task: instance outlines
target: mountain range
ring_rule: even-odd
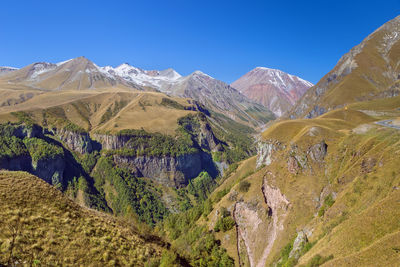
[[[83,57],[57,63],[35,63],[20,69],[0,67],[0,198],[2,205],[0,213],[0,265],[55,265],[216,266],[398,266],[400,249],[400,159],[400,125],[400,15],[380,27],[340,59],[336,66],[315,85],[300,78],[277,70],[260,67],[256,68],[229,85],[198,70],[184,77],[172,69],[160,71],[140,69],[125,63],[117,67],[100,67]]]
[[[137,68],[125,63],[115,68],[108,66],[100,67],[84,57],[80,57],[55,64],[43,62],[31,64],[21,69],[4,68],[0,76],[0,83],[6,84],[2,88],[10,87],[10,85],[23,86],[27,88],[50,91],[59,90],[80,90],[107,89],[153,91],[158,91],[174,96],[191,98],[210,109],[238,122],[254,127],[260,126],[274,116],[262,105],[256,103],[225,83],[215,79],[199,71],[194,72],[187,76],[183,77],[172,69],[160,71],[155,70],[149,71]]]

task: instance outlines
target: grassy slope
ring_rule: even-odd
[[[393,89],[398,90],[398,81],[396,89],[397,74],[399,68],[398,61],[400,54],[400,43],[398,40],[385,55],[382,50],[387,42],[387,37],[394,33],[396,30],[390,27],[389,24],[399,24],[393,20],[370,35],[363,42],[359,53],[355,55],[353,65],[356,67],[348,74],[343,75],[341,70],[345,65],[345,60],[340,61],[331,72],[326,75],[313,87],[308,91],[296,105],[295,109],[300,109],[306,102],[309,107],[296,117],[302,117],[312,110],[316,105],[327,108],[333,108],[361,101],[371,100],[378,97],[382,97],[381,93]],[[326,88],[326,91],[320,95],[317,91],[317,87]],[[387,94],[386,98],[390,97]]]
[[[42,125],[45,118],[50,123],[56,124],[66,119],[83,128],[89,131],[117,131],[125,129],[138,129],[143,128],[147,131],[152,132],[158,132],[173,135],[177,126],[177,119],[186,115],[195,112],[189,110],[185,110],[161,104],[163,98],[167,98],[178,103],[183,107],[190,106],[184,98],[172,98],[160,93],[150,92],[128,91],[71,91],[51,92],[43,93],[16,105],[0,107],[0,121],[4,122],[16,120],[10,116],[10,112],[25,111],[33,115],[35,121]],[[12,97],[15,92],[9,91],[11,95],[7,96]],[[42,115],[46,112],[46,118]],[[7,97],[6,91],[3,96]]]
[[[163,249],[156,241],[146,240],[138,234],[134,227],[127,223],[116,219],[108,215],[81,207],[65,197],[58,191],[40,179],[24,172],[4,172],[0,173],[0,202],[2,206],[0,213],[0,263],[7,264],[13,227],[19,227],[14,248],[14,256],[28,263],[33,260],[43,265],[112,265],[116,264],[142,266],[151,258],[159,258]]]
[[[317,244],[300,259],[300,264],[305,264],[318,254],[324,256],[334,255],[334,259],[324,264],[330,266],[369,265],[372,261],[386,266],[394,264],[398,258],[399,242],[397,238],[400,225],[398,220],[400,189],[400,173],[399,168],[400,160],[393,156],[400,152],[400,131],[377,126],[372,122],[394,116],[398,116],[398,99],[392,99],[383,105],[380,100],[355,104],[351,108],[335,110],[311,120],[297,120],[277,122],[263,133],[263,138],[277,140],[286,145],[285,150],[276,152],[274,156],[277,160],[270,165],[245,178],[251,185],[249,192],[240,192],[236,198],[247,202],[256,201],[263,202],[261,188],[262,180],[268,170],[274,174],[268,178],[270,184],[279,188],[290,202],[289,213],[284,223],[284,231],[279,235],[266,262],[267,266],[278,260],[280,252],[285,245],[296,236],[296,232],[304,228],[314,230],[310,240]],[[310,145],[317,143],[323,139],[328,145],[328,154],[323,164],[308,160],[308,167],[294,175],[287,170],[287,160],[290,154],[290,144],[297,144],[301,151],[306,151]],[[217,236],[230,255],[237,261],[236,232],[234,229],[224,233],[218,233]],[[208,225],[211,230],[216,219],[216,211],[223,207],[229,208],[236,202],[230,197],[234,191],[238,192],[236,184],[219,202],[213,205],[214,209],[209,216]],[[329,192],[335,192],[337,197],[333,206],[327,209],[322,217],[317,216],[320,205],[317,201],[324,187]],[[242,168],[256,169],[254,165],[245,161],[239,167],[237,172],[232,174],[215,192],[230,187],[238,181],[238,174]],[[373,117],[357,110],[369,110]],[[367,162],[374,162],[370,167]]]

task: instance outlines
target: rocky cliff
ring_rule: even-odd
[[[93,141],[88,133],[84,132],[78,132],[70,131],[65,129],[61,129],[55,128],[56,129],[52,129],[52,132],[71,150],[81,153],[81,154],[90,153],[94,150],[94,146]]]
[[[144,177],[151,178],[164,185],[174,187],[181,187],[188,184],[189,180],[198,176],[203,170],[207,170],[209,174],[215,177],[217,174],[217,169],[213,164],[211,156],[209,154],[202,152],[198,152],[200,153],[186,154],[174,157],[170,156],[130,156],[114,155],[113,158],[115,163],[120,167],[129,169],[139,177]]]

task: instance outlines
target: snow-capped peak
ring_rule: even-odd
[[[197,70],[193,72],[192,75],[196,75],[203,76],[210,78],[212,78],[212,79],[214,78],[209,75],[199,70]]]
[[[5,69],[14,70],[18,70],[18,68],[7,66],[0,66],[0,69]]]
[[[66,60],[61,62],[56,63],[57,66],[59,66],[69,62],[73,60],[74,59],[68,59],[70,60]]]

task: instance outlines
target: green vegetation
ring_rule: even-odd
[[[64,153],[62,148],[53,144],[48,143],[42,139],[36,138],[24,138],[23,142],[27,148],[34,162],[41,160],[55,159],[57,156],[62,156]]]
[[[123,136],[129,136],[130,138],[128,142],[126,143],[125,148],[111,151],[107,151],[107,153],[112,154],[117,154],[127,156],[140,156],[144,155],[155,156],[161,156],[165,155],[172,156],[177,156],[199,152],[197,148],[193,147],[194,144],[192,140],[190,135],[180,135],[176,138],[158,133],[149,133],[142,129],[143,130],[123,130],[118,133],[118,135]]]
[[[92,153],[88,153],[81,155],[77,155],[77,153],[74,153],[74,157],[77,161],[82,167],[86,173],[90,175],[90,174],[95,166],[100,156],[100,153],[97,151],[93,151]]]
[[[12,158],[24,155],[28,155],[28,152],[22,140],[14,136],[8,137],[10,136],[4,135],[0,135],[0,160],[7,159],[12,159]]]
[[[247,181],[242,181],[239,183],[238,190],[241,192],[248,192],[249,189],[251,185],[251,183]]]
[[[170,107],[175,109],[184,110],[184,106],[180,104],[174,100],[167,98],[162,98],[161,103],[159,103],[163,106]]]
[[[297,255],[297,257],[289,257],[290,254],[293,248],[293,244],[295,240],[294,237],[281,251],[279,260],[276,265],[278,267],[292,267],[296,266],[297,263],[299,258],[306,253],[314,246],[315,242],[310,242],[306,241],[306,242],[301,244],[301,248]]]
[[[111,157],[100,157],[93,173],[93,176],[95,180],[95,186],[100,193],[104,196],[108,193],[112,208],[114,213],[118,215],[123,215],[138,216],[139,220],[147,223],[152,226],[157,222],[163,219],[168,213],[168,211],[160,199],[160,195],[151,184],[147,183],[143,179],[135,177],[128,171],[115,166]]]
[[[253,129],[247,126],[240,124],[225,116],[221,114],[217,113],[212,113],[211,116],[216,119],[219,125],[213,124],[212,129],[216,137],[220,140],[222,140],[228,144],[223,144],[224,151],[221,156],[222,159],[230,164],[236,162],[243,160],[247,158],[251,155],[255,153],[254,140],[251,135],[255,133]]]
[[[102,124],[108,121],[113,117],[123,108],[129,103],[126,101],[121,100],[114,103],[114,105],[110,105],[102,116],[100,120],[100,124]]]
[[[333,255],[331,255],[324,257],[318,254],[316,255],[315,255],[305,267],[317,267],[334,258]]]
[[[161,231],[163,231],[172,242],[173,246],[177,248],[189,261],[194,266],[234,266],[233,258],[232,260],[226,252],[226,250],[220,247],[218,242],[215,238],[213,234],[208,231],[204,226],[199,226],[195,223],[202,215],[204,212],[208,212],[205,204],[202,203],[182,213],[169,215],[159,227]]]
[[[220,215],[215,225],[214,230],[216,232],[222,231],[225,232],[231,229],[235,226],[235,221],[232,217],[229,211],[224,207],[222,207],[219,212],[220,214]]]
[[[217,192],[215,195],[214,199],[213,200],[214,203],[218,203],[224,196],[230,192],[231,187],[227,188],[226,188]]]
[[[281,250],[280,255],[280,259],[277,264],[277,267],[292,267],[296,265],[297,261],[297,260],[293,258],[289,258],[290,252],[292,251],[293,247],[294,239],[293,239]]]
[[[213,178],[206,172],[201,172],[199,176],[189,181],[187,188],[188,193],[193,194],[191,195],[195,196],[198,201],[205,201],[209,195],[213,190],[215,188],[216,184]]]
[[[12,115],[16,117],[19,121],[21,123],[25,123],[27,125],[33,125],[34,123],[34,122],[31,115],[27,113],[22,111],[17,111],[19,112],[11,112]]]
[[[63,128],[68,131],[76,133],[85,133],[86,131],[85,129],[69,121],[66,121],[66,124]]]
[[[335,199],[334,201],[332,194],[329,195],[325,198],[324,203],[321,207],[318,212],[318,216],[321,217],[325,214],[325,211],[335,203]]]

